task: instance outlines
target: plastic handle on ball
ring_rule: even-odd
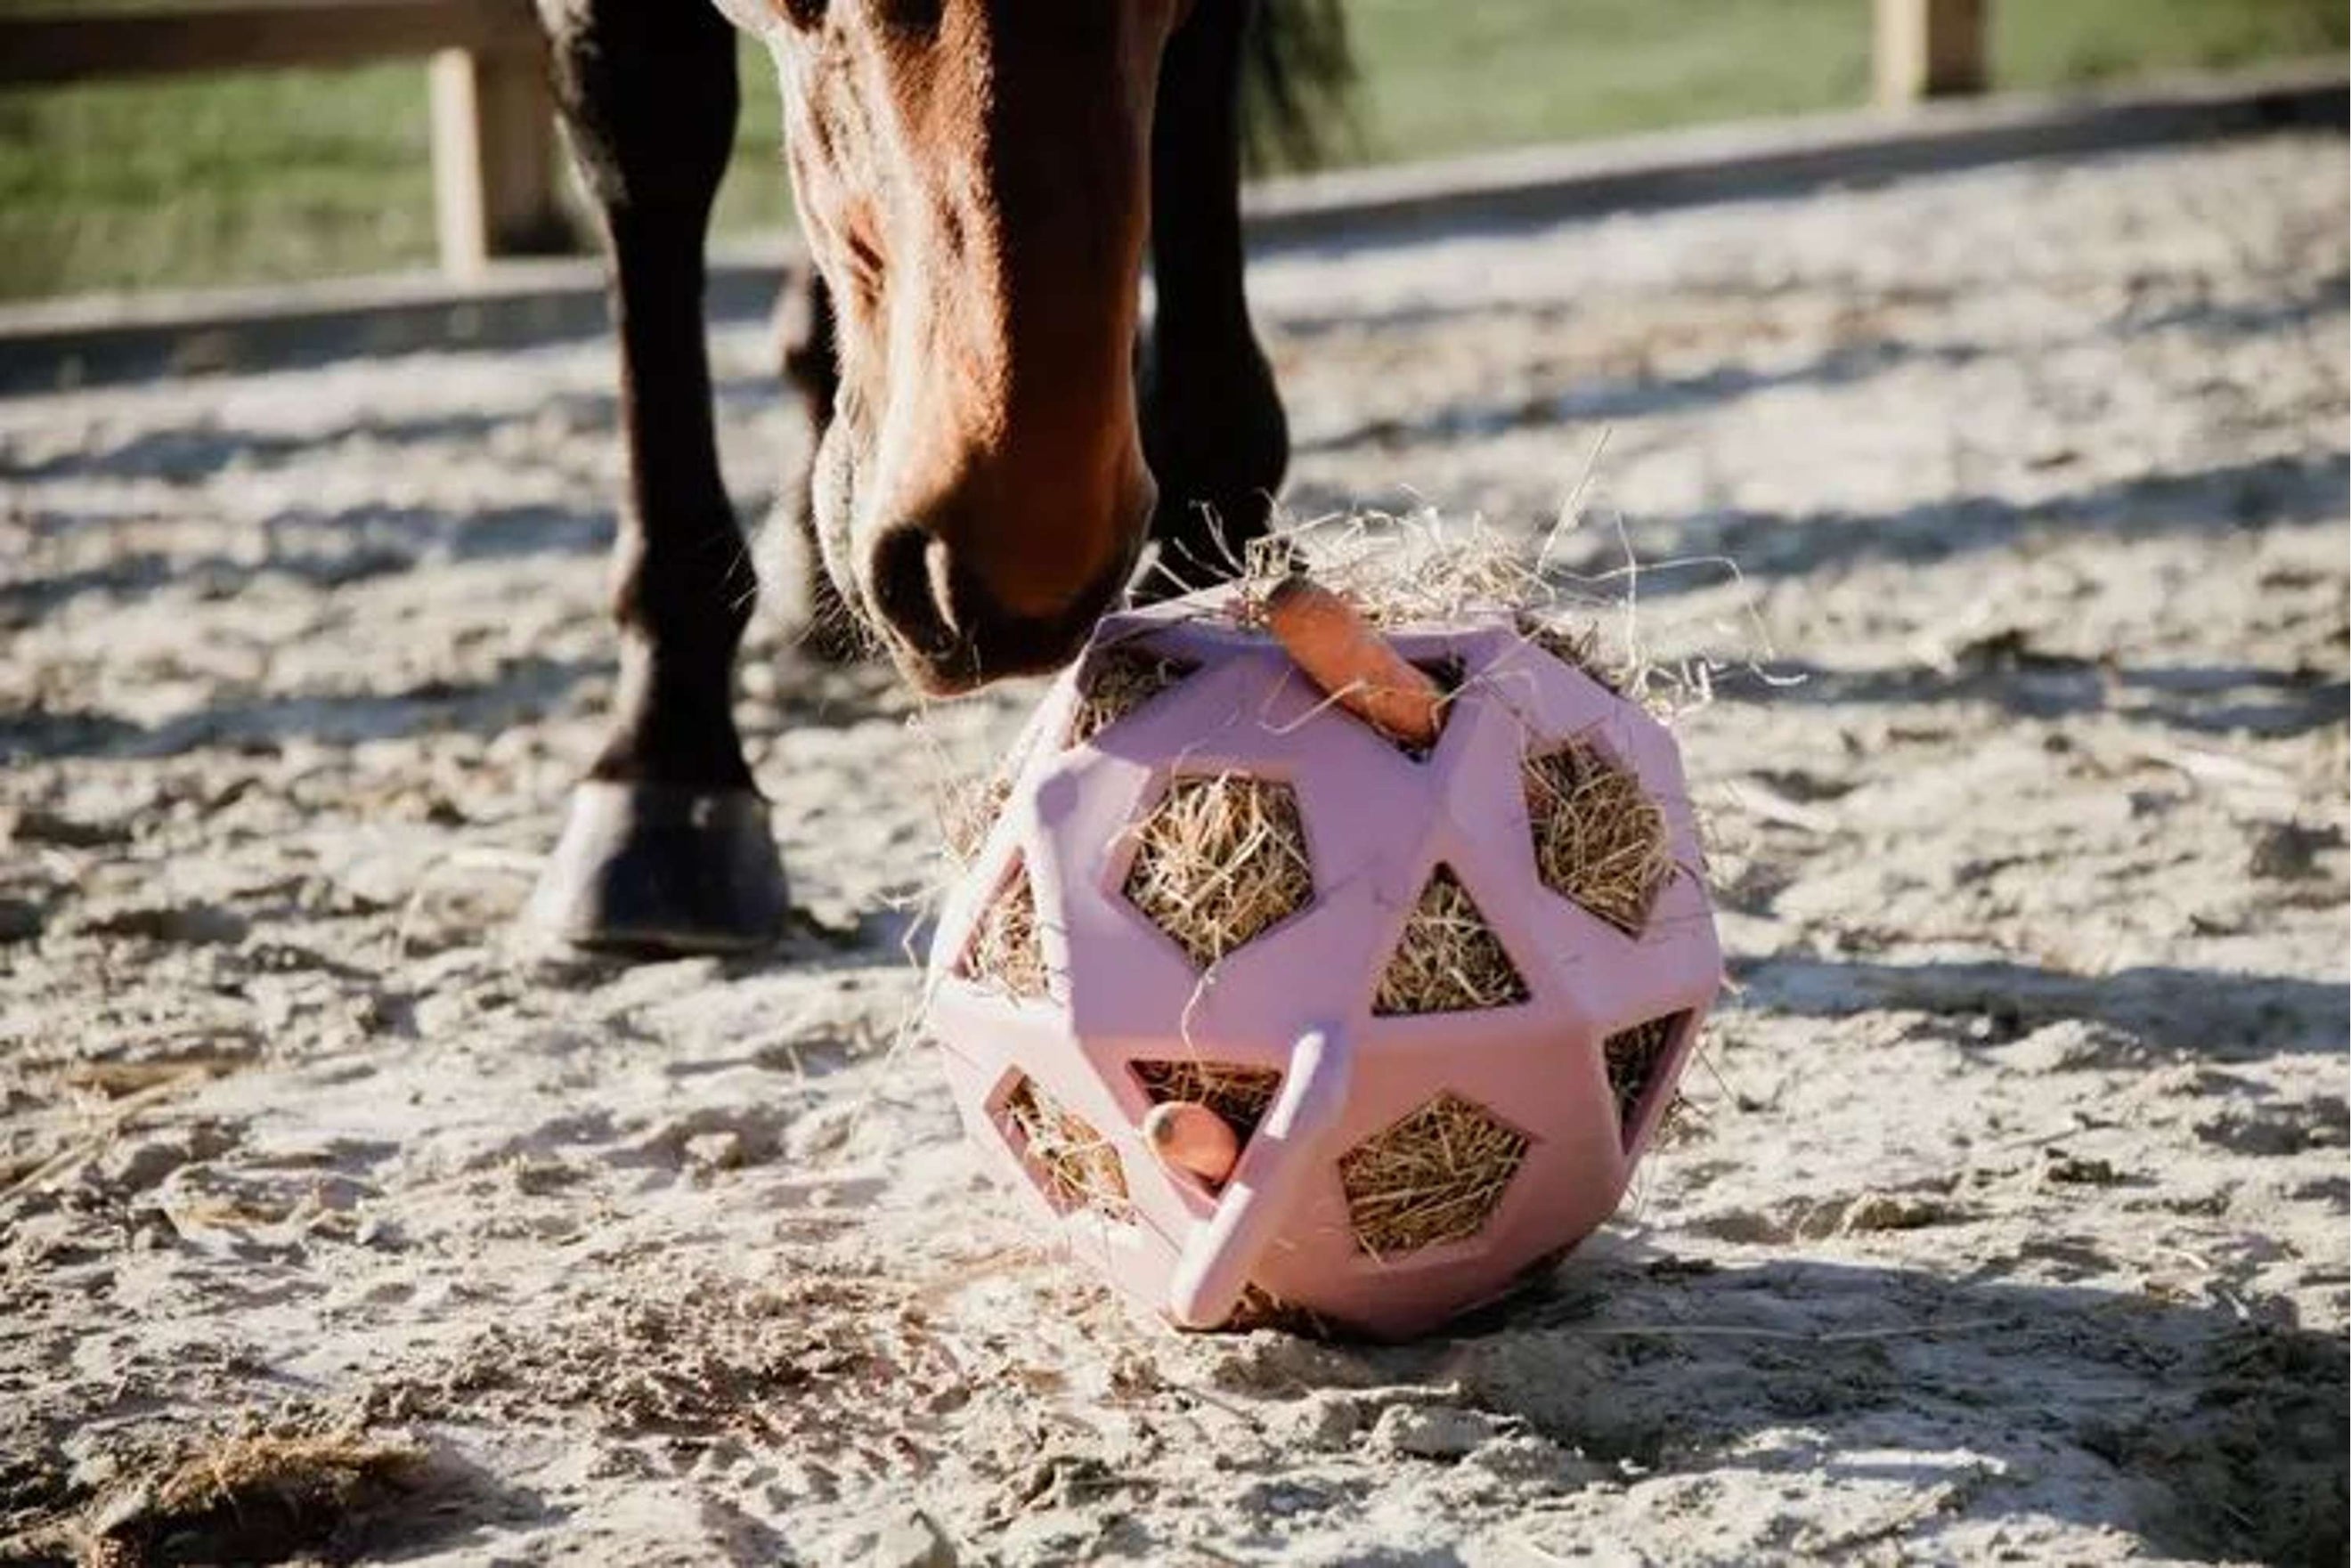
[[[1246,1145],[1213,1217],[1192,1234],[1177,1261],[1171,1295],[1172,1314],[1184,1326],[1206,1330],[1226,1322],[1236,1308],[1268,1243],[1278,1235],[1321,1166],[1320,1151],[1345,1106],[1352,1061],[1343,1038],[1334,1030],[1318,1029],[1303,1034],[1294,1045],[1282,1087]]]

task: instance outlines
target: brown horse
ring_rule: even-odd
[[[1246,310],[1238,193],[1247,94],[1263,100],[1274,132],[1296,143],[1348,73],[1332,0],[716,0],[726,16],[766,43],[780,75],[789,162],[812,261],[784,361],[815,423],[815,461],[787,490],[837,596],[921,689],[947,694],[1063,663],[1130,580],[1146,538],[1158,541],[1164,586],[1213,574],[1212,520],[1232,542],[1259,534],[1289,455],[1283,411]],[[744,947],[771,938],[786,911],[784,880],[732,716],[732,667],[755,585],[717,465],[701,305],[705,226],[736,124],[735,40],[725,19],[700,0],[541,0],[568,137],[602,219],[620,346],[628,480],[616,549],[614,604],[622,641],[617,713],[533,905],[538,922],[582,943],[680,950]],[[1139,283],[1147,246],[1157,306],[1148,349],[1139,340]]]

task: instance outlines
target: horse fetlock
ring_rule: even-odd
[[[611,736],[590,769],[590,778],[611,782],[653,782],[703,789],[748,789],[751,781],[733,710],[733,643],[682,650],[662,647],[638,637],[624,637]]]

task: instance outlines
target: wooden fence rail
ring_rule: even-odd
[[[114,78],[255,68],[352,66],[386,58],[428,56],[438,248],[444,271],[461,277],[477,274],[493,256],[535,253],[563,247],[570,229],[559,197],[559,158],[545,67],[545,44],[528,0],[241,0],[185,9],[0,16],[0,87],[49,85]]]
[[[526,0],[216,0],[212,4],[167,10],[0,16],[0,87],[46,85],[116,78],[271,68],[349,66],[387,57],[431,56],[431,119],[439,249],[444,270],[459,277],[477,274],[492,256],[559,249],[569,230],[559,197],[559,162],[545,71],[543,39]],[[1989,0],[1873,0],[1877,101],[1891,109],[1933,96],[1980,91],[1987,82]],[[656,0],[662,4],[704,5],[709,0]]]

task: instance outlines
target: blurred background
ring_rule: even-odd
[[[257,70],[0,89],[0,298],[313,277],[429,266],[436,249],[426,62],[408,57],[339,69]],[[1352,0],[1346,8],[1364,80],[1347,160],[1384,162],[1727,120],[1862,106],[1872,91],[1868,0],[1494,0],[1464,6],[1417,0]],[[2039,0],[1993,7],[1988,76],[1999,89],[2064,88],[2340,53],[2347,37],[2340,0]],[[769,232],[789,221],[772,74],[747,46],[738,156],[719,201],[721,235]],[[154,0],[0,0],[0,19],[158,9]]]

